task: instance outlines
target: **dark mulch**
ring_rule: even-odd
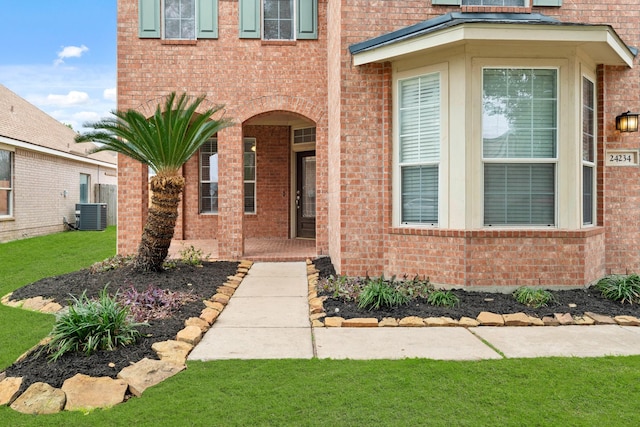
[[[52,299],[66,306],[70,295],[79,296],[85,290],[88,297],[97,296],[106,286],[110,294],[133,287],[142,292],[152,285],[172,291],[189,292],[198,298],[185,304],[169,318],[149,321],[149,326],[139,327],[142,337],[136,344],[124,347],[120,347],[113,351],[101,351],[89,356],[79,353],[67,353],[54,362],[48,360],[45,352],[35,352],[22,362],[14,364],[6,370],[7,376],[23,376],[22,391],[34,382],[41,381],[60,388],[65,380],[79,373],[95,377],[106,376],[114,378],[121,369],[144,358],[157,359],[155,352],[150,347],[156,342],[175,339],[177,332],[184,327],[184,321],[190,317],[198,317],[204,306],[202,300],[207,299],[216,293],[216,289],[225,282],[228,276],[236,274],[238,262],[205,262],[201,268],[178,263],[177,267],[158,273],[139,273],[129,266],[103,272],[93,273],[87,269],[56,277],[46,278],[16,290],[12,295],[13,301],[38,296]]]
[[[456,308],[437,307],[429,305],[423,300],[416,300],[408,304],[396,308],[372,311],[359,308],[356,302],[332,298],[332,295],[319,289],[318,296],[328,296],[323,305],[328,316],[339,316],[346,319],[364,317],[382,319],[386,317],[401,318],[410,316],[429,317],[440,317],[444,316],[459,319],[463,317],[476,318],[482,310],[500,314],[505,314],[521,312],[541,318],[545,316],[551,316],[555,313],[570,313],[574,315],[583,315],[586,311],[610,316],[623,315],[629,315],[640,317],[640,305],[621,304],[603,298],[598,290],[594,288],[581,288],[570,290],[551,291],[556,302],[537,309],[526,306],[517,302],[514,297],[510,294],[456,290],[451,291],[460,299],[460,304]],[[329,258],[325,257],[313,262],[320,271],[320,278],[326,278],[335,274]],[[576,307],[568,307],[574,303]]]

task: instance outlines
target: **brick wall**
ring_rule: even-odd
[[[23,149],[17,148],[14,153],[13,218],[0,219],[0,242],[64,231],[63,217],[70,223],[75,223],[75,204],[79,202],[80,194],[80,173],[90,175],[91,183],[115,184],[116,180],[113,174],[113,169],[109,169]]]

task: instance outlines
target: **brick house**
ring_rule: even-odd
[[[220,258],[241,258],[248,238],[315,239],[316,254],[329,254],[338,272],[350,275],[427,275],[433,283],[453,286],[508,285],[585,285],[608,273],[640,270],[640,178],[638,164],[639,134],[616,130],[616,116],[640,109],[636,46],[640,46],[640,4],[578,0],[371,0],[118,0],[118,108],[151,111],[161,97],[174,90],[207,95],[211,101],[226,104],[226,114],[238,124],[221,132],[184,166],[186,184],[175,239],[217,239]],[[147,170],[122,156],[119,160],[119,252],[135,252],[146,213]]]
[[[116,157],[111,153],[105,152],[86,155],[93,144],[76,144],[74,140],[76,132],[40,110],[0,84],[0,242],[64,231],[64,219],[73,224],[75,220],[75,203],[92,203],[97,202],[91,188],[97,184],[117,185]]]

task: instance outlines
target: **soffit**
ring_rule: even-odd
[[[599,25],[564,23],[540,14],[487,14],[451,13],[350,46],[354,65],[363,65],[368,63],[392,61],[420,53],[427,53],[433,49],[454,47],[459,45],[478,42],[520,44],[527,45],[572,47],[584,51],[597,64],[632,66],[636,51],[624,44],[610,25]]]

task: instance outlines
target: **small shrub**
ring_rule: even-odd
[[[434,286],[430,283],[428,278],[421,280],[417,275],[412,279],[399,282],[398,288],[406,295],[412,300],[417,298],[424,299],[428,298],[429,294],[435,290]]]
[[[90,268],[91,273],[95,273],[104,272],[116,269],[130,264],[134,261],[135,257],[134,255],[116,255],[99,262],[94,263]]]
[[[605,298],[622,303],[622,304],[627,303],[632,304],[640,302],[640,277],[636,274],[632,274],[630,275],[613,275],[607,276],[599,280],[595,286]]]
[[[322,280],[317,287],[323,292],[330,293],[332,298],[339,299],[346,301],[355,301],[358,297],[366,283],[366,281],[360,278],[350,278],[346,276],[329,276],[326,280]]]
[[[162,289],[153,285],[149,285],[145,291],[139,291],[132,285],[122,293],[119,298],[119,302],[123,305],[129,308],[131,316],[138,322],[145,322],[154,319],[160,319],[170,317],[174,311],[181,307],[186,302],[195,300],[196,297],[188,293],[174,292]]]
[[[187,248],[182,249],[179,253],[181,261],[185,264],[193,266],[198,266],[202,265],[203,255],[202,250],[195,248],[192,244]],[[208,254],[204,259],[209,257]]]
[[[537,308],[544,307],[555,300],[553,296],[549,291],[541,289],[535,289],[528,287],[520,287],[512,294],[519,303],[530,307]]]
[[[434,306],[449,307],[453,308],[459,304],[459,298],[452,292],[448,290],[441,290],[433,290],[427,297],[427,303]]]
[[[129,316],[129,308],[117,303],[116,296],[112,297],[108,295],[105,287],[97,300],[87,298],[86,291],[78,298],[72,296],[72,302],[68,311],[57,318],[51,336],[51,340],[46,347],[51,359],[56,360],[67,352],[79,351],[89,355],[99,350],[112,350],[117,347],[134,343],[140,335],[136,327],[143,325],[133,322]]]
[[[358,297],[358,307],[363,308],[367,308],[375,310],[382,308],[391,308],[399,306],[408,302],[411,299],[392,284],[396,281],[394,276],[389,282],[384,279],[384,275],[377,279],[368,279],[368,283],[364,287]]]

